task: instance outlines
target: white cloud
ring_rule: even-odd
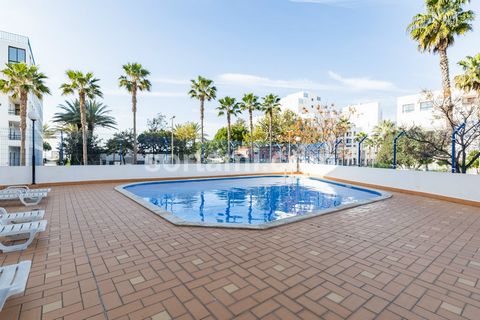
[[[287,80],[276,80],[265,77],[247,74],[231,73],[224,73],[217,76],[217,82],[221,84],[228,85],[232,85],[246,87],[258,87],[279,88],[296,89],[319,90],[332,90],[336,88],[333,86],[324,84],[311,81],[307,79]]]
[[[393,83],[387,81],[375,80],[368,77],[356,78],[348,78],[344,77],[337,73],[329,70],[329,76],[334,80],[338,81],[346,87],[353,90],[364,91],[392,91],[397,89]]]

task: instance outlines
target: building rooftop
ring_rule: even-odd
[[[0,315],[1,319],[193,319],[308,319],[381,318],[478,319],[480,286],[480,216],[477,208],[422,197],[399,194],[388,200],[263,231],[181,227],[170,224],[114,190],[115,184],[89,184],[54,187],[48,198],[41,203],[49,223],[47,231],[40,235],[26,251],[0,255],[1,265],[31,259],[33,263],[25,294],[9,299]],[[12,202],[8,210],[25,210]]]

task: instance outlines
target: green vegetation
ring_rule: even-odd
[[[20,152],[20,165],[25,166],[26,163],[25,154],[26,121],[27,115],[28,96],[31,92],[39,98],[46,94],[50,94],[50,90],[45,84],[46,76],[40,72],[37,66],[29,66],[25,63],[8,63],[6,68],[0,71],[6,78],[6,80],[0,79],[0,92],[11,95],[13,99],[18,99],[20,102],[20,129],[21,133]]]
[[[82,134],[82,165],[88,165],[88,144],[89,137],[88,132],[86,110],[86,106],[85,108],[87,98],[93,100],[97,97],[102,97],[103,95],[98,84],[99,79],[95,78],[92,72],[84,73],[80,71],[68,70],[66,73],[69,82],[62,84],[60,88],[63,95],[69,95],[77,93],[79,98],[79,102]],[[90,139],[91,141],[94,135],[90,135]]]
[[[138,91],[150,91],[151,87],[151,83],[147,78],[150,74],[150,72],[144,68],[141,64],[137,63],[129,63],[122,66],[125,74],[119,77],[119,86],[124,88],[131,94],[132,100],[133,126],[133,163],[136,164],[137,162],[137,154],[138,150],[137,139],[136,115],[137,111],[137,95]]]

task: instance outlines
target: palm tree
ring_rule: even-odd
[[[475,56],[468,56],[463,60],[458,63],[463,69],[464,73],[460,75],[458,75],[454,78],[455,84],[457,88],[466,92],[474,91],[480,94],[480,53]]]
[[[464,34],[471,30],[475,14],[472,10],[465,11],[463,6],[471,1],[469,0],[426,0],[426,12],[414,16],[412,22],[408,25],[408,30],[412,39],[418,42],[419,50],[423,52],[427,51],[439,54],[442,79],[444,106],[447,115],[450,119],[453,108],[451,93],[451,86],[449,70],[449,63],[447,53],[447,49],[454,44],[455,36]]]
[[[84,73],[80,71],[68,70],[66,74],[70,82],[65,83],[60,86],[63,95],[68,95],[77,93],[79,97],[79,101],[82,133],[83,165],[87,165],[88,163],[87,153],[88,133],[86,111],[85,105],[87,98],[94,100],[97,97],[102,97],[103,95],[98,84],[99,79],[95,78],[92,72]]]
[[[250,159],[251,163],[253,161],[254,149],[254,144],[253,133],[254,129],[253,122],[253,112],[261,109],[261,105],[258,100],[258,96],[256,96],[252,93],[248,93],[243,96],[242,101],[240,104],[242,110],[248,110],[249,115],[250,133],[250,145],[251,143],[250,149],[251,147],[250,154]]]
[[[281,98],[276,95],[272,94],[267,94],[263,99],[262,105],[262,109],[268,117],[269,119],[269,157],[271,162],[272,160],[272,133],[273,135],[272,125],[273,121],[274,113],[280,110],[280,99]]]
[[[13,99],[20,99],[20,127],[21,133],[20,156],[20,164],[25,167],[26,161],[25,154],[26,120],[28,96],[31,92],[40,99],[46,94],[50,94],[50,91],[44,82],[47,78],[44,74],[40,72],[37,66],[29,66],[25,63],[9,63],[1,72],[8,80],[0,80],[0,92],[11,95]]]
[[[87,100],[85,103],[87,127],[88,132],[93,132],[96,126],[111,129],[116,129],[117,124],[113,116],[109,115],[111,111],[108,106],[94,100]],[[68,101],[58,106],[62,111],[54,114],[53,121],[62,125],[71,124],[75,125],[80,130],[82,126],[81,123],[81,119],[80,104],[78,99],[72,102]]]
[[[192,147],[193,153],[196,153],[196,140],[199,138],[200,134],[200,127],[198,123],[190,122],[186,122],[188,123],[180,124],[176,125],[174,129],[174,135],[175,135],[177,139],[185,141],[191,141],[192,143]]]
[[[220,106],[216,108],[219,112],[218,111],[218,116],[226,115],[227,119],[227,155],[230,162],[231,156],[231,149],[230,145],[231,135],[231,117],[234,116],[234,117],[241,113],[241,109],[240,105],[235,101],[237,99],[227,96],[219,100]]]
[[[150,74],[150,72],[144,68],[141,64],[137,63],[127,63],[129,64],[123,65],[123,69],[126,74],[119,77],[119,86],[126,88],[132,97],[133,128],[133,134],[134,138],[133,145],[133,163],[136,164],[137,162],[138,145],[137,138],[136,122],[137,102],[137,91],[150,91],[151,87],[151,83],[147,78]]]
[[[189,96],[196,99],[200,101],[200,106],[201,128],[201,149],[202,147],[201,156],[201,162],[204,163],[204,107],[205,101],[210,101],[215,99],[217,88],[213,85],[213,81],[200,76],[198,76],[197,80],[191,80],[191,89],[189,92]]]

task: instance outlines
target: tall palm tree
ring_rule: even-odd
[[[103,97],[103,95],[98,84],[99,79],[95,78],[92,72],[83,73],[82,71],[67,70],[66,74],[69,82],[65,83],[60,86],[63,95],[68,95],[77,93],[79,97],[79,101],[82,133],[82,143],[83,165],[87,165],[88,163],[87,153],[88,133],[86,111],[85,105],[87,98],[92,100],[98,97]]]
[[[269,154],[270,162],[272,159],[272,133],[273,135],[272,125],[273,121],[274,113],[280,110],[280,99],[281,98],[276,95],[272,94],[269,94],[262,98],[263,99],[262,104],[262,111],[268,116],[269,122]]]
[[[449,69],[449,63],[447,53],[447,49],[454,44],[455,36],[462,35],[473,29],[472,25],[475,15],[473,11],[469,10],[465,11],[463,7],[471,0],[426,0],[426,12],[418,14],[412,18],[412,22],[408,25],[408,30],[412,39],[418,42],[419,50],[423,52],[427,51],[439,54],[443,89],[444,107],[447,112],[447,117],[451,117],[453,106],[451,94],[451,85]]]
[[[28,95],[32,93],[41,99],[43,95],[50,94],[50,91],[44,82],[47,78],[44,74],[40,72],[37,66],[29,66],[25,63],[10,63],[0,72],[8,79],[4,80],[0,80],[0,92],[11,95],[13,99],[20,100],[20,127],[21,133],[20,156],[20,163],[23,167],[26,163],[25,152],[26,122]]]
[[[115,129],[117,124],[113,116],[109,115],[111,111],[108,106],[94,100],[87,100],[85,103],[87,127],[88,132],[93,132],[96,127]],[[62,125],[71,124],[75,125],[80,130],[82,126],[81,121],[80,103],[77,98],[74,102],[67,101],[57,107],[63,110],[54,114],[53,121]]]
[[[134,138],[133,147],[133,163],[136,164],[137,162],[138,145],[137,138],[136,122],[137,102],[137,91],[150,91],[151,87],[151,83],[147,78],[150,74],[150,72],[144,68],[141,64],[137,63],[127,63],[129,64],[123,65],[123,69],[126,74],[119,77],[119,86],[126,88],[132,97],[133,128],[133,134]]]
[[[196,99],[200,101],[201,133],[201,149],[202,147],[201,156],[201,162],[204,163],[204,107],[205,101],[210,101],[216,99],[216,94],[217,88],[213,85],[213,81],[205,78],[201,76],[198,76],[197,80],[191,80],[191,89],[189,92],[189,96]]]
[[[242,110],[248,110],[249,115],[250,135],[250,159],[251,163],[253,161],[254,149],[254,144],[253,133],[254,129],[253,122],[253,113],[254,111],[261,110],[261,104],[258,100],[259,98],[252,93],[249,93],[244,95],[241,102],[240,103]]]
[[[458,75],[454,78],[455,84],[457,88],[466,92],[474,91],[480,94],[480,53],[475,56],[468,56],[463,60],[458,63],[462,68],[465,73]]]
[[[236,99],[232,97],[227,96],[219,100],[220,105],[217,108],[218,112],[218,116],[226,115],[227,121],[227,154],[230,162],[231,156],[231,149],[230,145],[231,135],[231,117],[233,116],[235,117],[241,113],[241,108],[239,104]]]

